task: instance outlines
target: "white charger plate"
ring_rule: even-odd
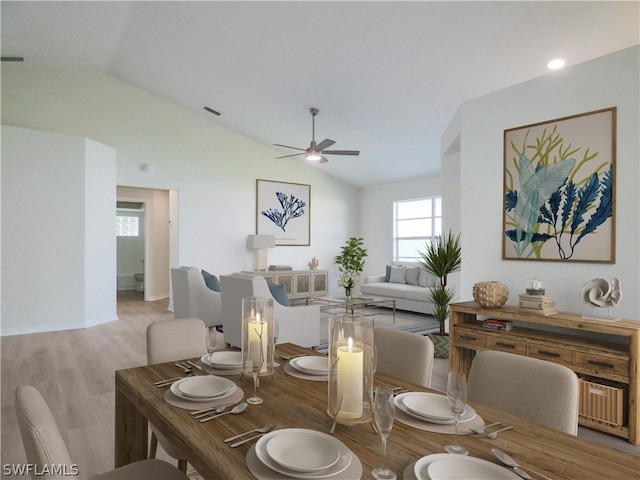
[[[340,458],[340,452],[333,439],[310,432],[289,432],[276,435],[267,442],[265,447],[268,454],[274,461],[286,468],[298,472],[315,472],[326,469],[334,465]]]
[[[352,455],[350,450],[341,442],[335,438],[324,433],[306,429],[283,429],[273,431],[261,437],[256,444],[255,450],[257,458],[266,466],[272,470],[283,475],[293,478],[302,479],[320,479],[328,476],[335,475],[345,470],[351,462]],[[279,464],[270,457],[266,449],[267,443],[273,438],[278,435],[288,433],[298,433],[300,432],[311,433],[316,435],[328,437],[330,441],[334,442],[340,452],[340,456],[337,462],[329,468],[315,472],[305,473],[288,469]]]
[[[448,480],[452,479],[465,480],[520,480],[520,477],[510,470],[482,459],[470,456],[451,454],[433,454],[421,458],[414,464],[414,474],[418,480]]]
[[[439,394],[420,392],[410,392],[402,398],[404,405],[412,412],[422,416],[438,420],[449,421],[454,420],[454,416],[449,407],[448,401],[446,396]]]
[[[236,384],[231,381],[231,383],[234,385],[224,393],[218,396],[201,398],[193,397],[184,394],[180,389],[180,383],[190,378],[201,378],[199,377],[187,377],[187,378],[179,380],[171,385],[170,390],[173,394],[180,398],[184,400],[201,403],[206,402],[217,401],[225,398],[231,395],[235,392],[237,388]],[[200,376],[204,379],[206,377]]]
[[[234,369],[241,368],[242,364],[242,351],[237,351],[228,350],[224,351],[213,352],[211,366],[218,369]],[[209,355],[206,354],[201,357],[201,362],[209,367]]]
[[[226,394],[235,384],[230,380],[222,377],[214,376],[195,376],[186,378],[176,383],[176,386],[179,391],[186,396],[196,398],[206,398],[211,399]]]
[[[328,358],[323,356],[305,356],[301,357],[295,358],[290,361],[291,366],[304,373],[320,376],[324,376],[328,375]]]
[[[395,406],[403,412],[411,416],[412,417],[425,422],[437,424],[453,424],[455,420],[440,420],[418,414],[410,410],[404,403],[405,396],[413,394],[410,392],[395,396],[394,399]],[[469,421],[475,418],[477,414],[474,408],[467,404],[464,411],[459,420],[461,422]]]

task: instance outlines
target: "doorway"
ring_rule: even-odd
[[[127,238],[118,236],[117,260],[118,270],[117,288],[118,292],[135,290],[142,294],[146,302],[170,298],[170,269],[177,261],[177,191],[123,186],[117,186],[117,212],[121,210],[122,216],[134,218],[129,220],[133,225],[137,223],[138,236]]]

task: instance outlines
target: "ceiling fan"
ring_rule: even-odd
[[[291,157],[300,155],[304,155],[307,160],[323,163],[328,161],[324,155],[350,155],[357,156],[360,152],[357,150],[325,150],[336,142],[328,138],[318,143],[315,142],[315,117],[319,111],[317,108],[313,107],[309,110],[312,117],[312,139],[309,147],[305,149],[281,144],[273,144],[276,146],[298,150],[302,153],[299,153],[276,157],[278,159]]]

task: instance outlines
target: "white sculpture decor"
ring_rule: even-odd
[[[594,308],[594,313],[596,307],[608,309],[615,306],[619,303],[622,294],[619,279],[613,278],[610,282],[601,278],[596,278],[585,283],[581,291],[581,299],[582,303],[589,304]],[[582,315],[587,318],[594,317],[609,320],[616,320],[619,318],[612,318],[608,316],[603,317],[594,315]]]

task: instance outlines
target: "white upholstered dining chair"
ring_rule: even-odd
[[[543,360],[500,351],[479,351],[473,360],[468,380],[468,400],[530,420],[573,435],[577,435],[579,402],[579,381],[577,375],[567,367]]]
[[[148,364],[160,363],[201,356],[206,350],[206,326],[202,320],[195,318],[182,318],[155,322],[148,325],[146,332],[147,360]],[[187,463],[182,452],[173,445],[150,424],[152,433],[149,451],[149,458],[155,458],[158,442],[169,456],[178,459],[178,467],[182,472],[186,472]]]
[[[46,402],[39,391],[32,385],[20,385],[15,392],[15,405],[18,422],[27,458],[28,463],[38,466],[38,471],[43,472],[45,467],[51,468],[52,465],[66,470],[67,474],[55,475],[45,474],[31,477],[35,479],[59,480],[68,479],[74,468],[70,454],[53,416]],[[189,480],[187,476],[171,465],[161,460],[142,460],[93,477],[92,480],[135,480],[144,479],[167,480]]]
[[[426,387],[430,387],[434,357],[434,345],[428,337],[404,331],[378,327],[374,329],[374,339],[376,354],[376,371],[410,382]]]

